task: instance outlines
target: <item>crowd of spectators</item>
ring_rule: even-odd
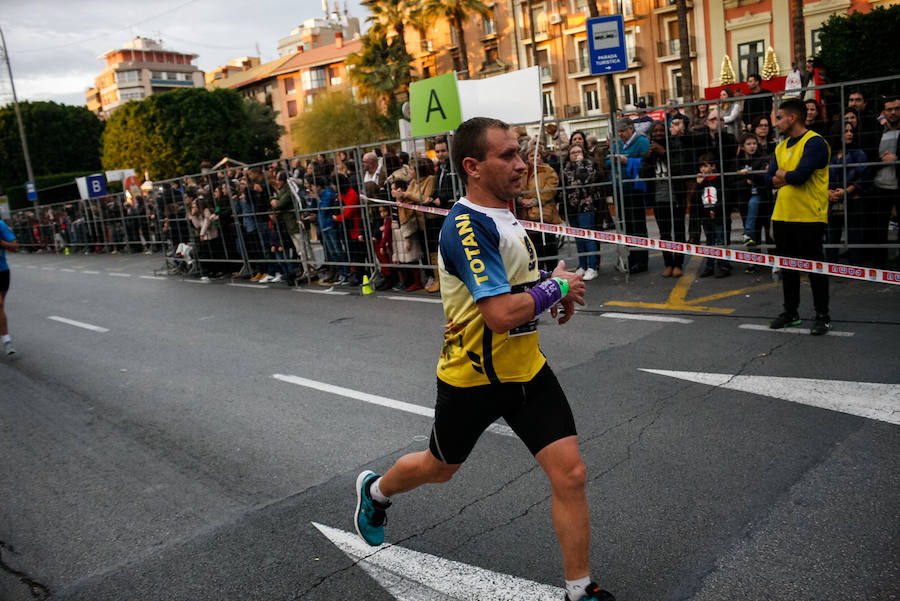
[[[465,193],[451,160],[447,139],[428,140],[428,151],[410,155],[386,144],[361,154],[341,151],[257,166],[234,166],[157,184],[149,189],[14,213],[10,222],[23,247],[38,252],[167,252],[177,272],[203,277],[242,276],[258,282],[294,282],[301,280],[356,287],[369,275],[375,288],[440,291],[437,264],[438,238],[442,216],[374,202],[381,199],[446,209]],[[648,214],[653,214],[661,239],[715,246],[742,244],[753,249],[771,249],[770,218],[776,199],[763,178],[775,148],[772,94],[762,94],[759,76],[749,76],[749,96],[724,88],[718,101],[690,107],[667,106],[664,119],[655,122],[641,106],[636,119],[620,116],[608,141],[552,123],[537,137],[517,127],[523,161],[522,195],[511,208],[519,218],[593,230],[614,228],[634,236],[648,236]],[[898,210],[897,142],[900,129],[900,100],[890,96],[872,108],[861,90],[850,90],[843,114],[827,115],[817,99],[806,99],[806,127],[825,137],[831,146],[829,226],[826,231],[827,259],[865,265],[884,265],[890,216]],[[576,238],[577,270],[589,282],[601,271],[599,244]],[[543,268],[551,271],[560,254],[559,239],[554,235],[528,231]],[[626,261],[617,261],[616,269],[637,275],[651,268],[647,249],[629,247]],[[663,251],[664,277],[683,275],[684,255]],[[728,262],[712,260],[700,274],[726,278],[732,271]],[[870,246],[839,252],[843,244]],[[613,195],[620,198],[615,216],[611,211]],[[731,225],[739,220],[743,228],[734,235]]]

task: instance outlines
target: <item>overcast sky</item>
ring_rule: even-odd
[[[263,62],[277,58],[277,40],[290,35],[290,30],[311,17],[324,17],[321,0],[158,0],[151,2],[144,0],[0,0],[0,28],[5,36],[18,100],[51,100],[67,104],[84,105],[86,91],[106,65],[98,56],[139,36],[162,39],[165,48],[199,55],[193,63],[205,72],[241,56],[260,56]],[[12,102],[12,92],[5,64],[0,63],[0,107]],[[356,0],[339,0],[342,13],[346,1],[351,17],[359,17],[363,31],[368,13]],[[335,0],[328,0],[331,11]]]

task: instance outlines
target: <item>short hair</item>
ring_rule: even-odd
[[[452,154],[456,171],[463,183],[467,184],[467,174],[462,164],[465,158],[472,158],[478,161],[483,161],[486,155],[486,133],[488,129],[497,128],[508,131],[510,126],[506,123],[497,119],[482,117],[474,117],[460,124],[455,131],[452,144]]]
[[[864,103],[867,99],[867,97],[864,91],[860,88],[853,88],[848,91],[848,96],[847,94],[848,100],[850,95],[856,94],[860,95],[863,99]]]
[[[626,129],[634,127],[634,123],[632,119],[628,117],[621,117],[616,122],[616,132],[622,131]]]
[[[716,166],[715,156],[711,153],[704,153],[698,157],[698,165],[700,166],[705,165],[709,165]]]
[[[369,151],[364,154],[362,158],[363,162],[372,161],[376,161],[377,163],[378,158],[377,154],[373,151]]]
[[[759,73],[751,73],[749,74],[748,74],[747,78],[748,82],[750,78],[754,78],[755,79],[759,82],[761,83],[762,79]]]
[[[794,114],[799,119],[805,122],[806,108],[805,102],[800,100],[799,98],[785,98],[779,106],[779,110],[780,110],[786,113]]]
[[[758,140],[755,134],[749,132],[745,132],[741,134],[738,141],[740,145],[743,145],[746,141],[751,139],[755,141],[759,141]]]
[[[885,107],[887,103],[892,102],[900,101],[900,95],[896,94],[890,94],[886,96],[885,96],[883,100],[882,107],[883,109]]]
[[[439,136],[434,140],[434,144],[435,148],[438,144],[443,144],[448,145],[448,149],[449,148],[449,144],[446,136]]]

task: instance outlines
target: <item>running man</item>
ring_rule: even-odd
[[[449,481],[470,453],[484,429],[502,416],[533,454],[549,478],[552,494],[552,521],[562,552],[568,601],[614,601],[614,597],[591,581],[589,570],[590,523],[585,492],[586,470],[579,452],[573,415],[562,390],[538,345],[537,318],[547,310],[563,324],[573,316],[575,303],[584,304],[585,285],[581,276],[566,271],[562,261],[551,274],[539,270],[534,246],[508,207],[521,193],[521,177],[526,169],[513,131],[502,121],[477,117],[459,125],[452,142],[452,155],[468,194],[452,207],[441,228],[438,259],[443,305],[448,322],[437,370],[437,396],[434,422],[428,449],[401,457],[382,477],[368,470],[361,473],[356,481],[357,503],[354,519],[358,533],[370,545],[377,546],[384,542],[385,511],[391,504],[390,498],[425,484]]]
[[[6,257],[6,249],[16,253],[19,248],[18,243],[14,234],[4,221],[0,220],[0,341],[6,354],[11,355],[16,352],[8,332],[8,322],[4,308],[4,301],[10,285],[10,272]]]

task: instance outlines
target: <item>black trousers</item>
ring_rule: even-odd
[[[626,184],[623,199],[624,208],[623,212],[624,222],[624,230],[626,234],[642,237],[647,237],[648,233],[646,217],[646,208],[644,204],[644,192],[631,190]],[[635,247],[629,247],[628,262],[630,269],[636,266],[647,267],[649,260],[649,251],[643,250],[631,250]]]
[[[773,220],[772,223],[777,255],[781,256],[819,261],[824,261],[823,239],[826,223],[786,222]],[[784,311],[791,313],[797,313],[800,302],[800,272],[786,269],[781,271],[784,303]],[[828,315],[829,311],[829,280],[827,275],[809,273],[809,279],[816,313]]]

